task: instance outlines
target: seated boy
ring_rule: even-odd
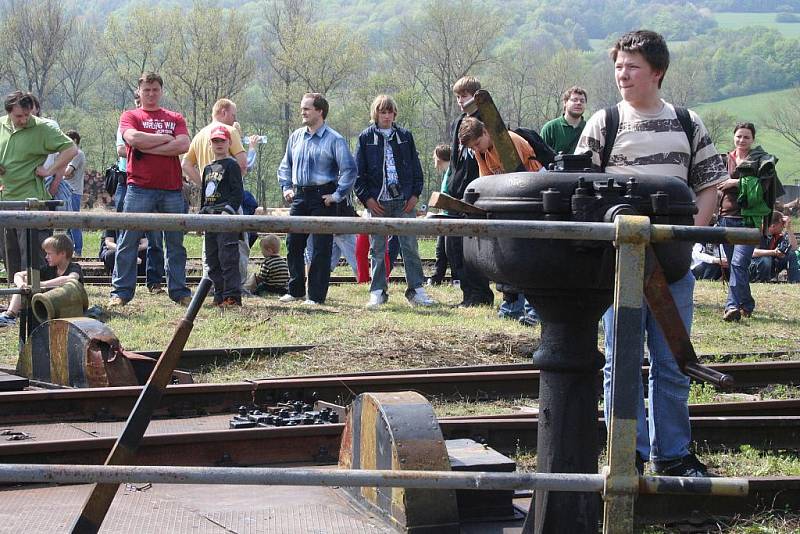
[[[212,130],[210,137],[211,148],[216,160],[206,166],[203,172],[200,214],[237,214],[243,198],[243,182],[238,162],[230,156],[229,151],[231,138],[229,130],[221,126]],[[208,275],[214,285],[214,304],[222,307],[241,306],[241,277],[239,267],[239,232],[207,232],[205,239],[205,253],[209,269]]]
[[[47,238],[42,244],[42,248],[45,253],[46,267],[40,271],[40,287],[45,288],[51,288],[63,286],[68,280],[76,280],[83,283],[83,277],[81,267],[76,263],[71,261],[74,253],[74,247],[70,238],[64,234],[58,234]],[[15,325],[17,317],[22,307],[22,295],[14,294],[11,299],[8,310],[0,314],[0,328]],[[28,288],[27,272],[23,271],[14,274],[14,282],[17,288]]]
[[[287,293],[289,276],[288,266],[285,258],[279,255],[281,241],[275,234],[269,234],[260,239],[260,246],[264,259],[261,265],[258,273],[249,277],[245,287],[258,296],[265,296],[269,294],[283,295]]]

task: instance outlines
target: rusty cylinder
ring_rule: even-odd
[[[33,296],[31,306],[35,317],[41,323],[52,319],[72,317],[81,317],[88,308],[88,296],[82,284],[76,280],[70,280],[60,287]]]

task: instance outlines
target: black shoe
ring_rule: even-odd
[[[688,454],[682,458],[674,460],[664,461],[655,461],[654,468],[656,474],[664,476],[695,477],[716,477],[716,475],[709,472],[706,465],[701,462],[694,454]]]
[[[640,477],[644,475],[645,461],[637,452],[635,462],[637,471]]]
[[[739,322],[741,319],[741,313],[739,309],[735,308],[731,308],[724,311],[723,320],[727,322]]]

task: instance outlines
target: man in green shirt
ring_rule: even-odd
[[[52,122],[33,116],[34,101],[30,95],[16,90],[5,98],[4,107],[7,115],[0,117],[0,200],[24,200],[30,198],[45,200],[52,198],[42,182],[44,178],[53,175],[63,176],[66,166],[77,155],[77,146]],[[6,256],[6,273],[20,272],[27,264],[27,249],[24,229],[5,228]],[[36,250],[32,251],[33,264],[38,267],[44,262],[40,244],[50,232],[35,231]],[[43,165],[50,153],[60,153],[50,166]]]
[[[578,86],[574,86],[563,92],[562,99],[564,111],[563,115],[546,123],[541,130],[541,135],[544,140],[556,153],[573,154],[582,131],[586,123],[583,117],[587,101],[586,91]]]

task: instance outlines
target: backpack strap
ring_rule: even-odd
[[[620,116],[618,107],[615,105],[604,109],[606,131],[603,149],[601,156],[600,172],[604,172],[608,164],[610,157],[616,138],[619,127]]]
[[[688,139],[690,147],[690,153],[693,153],[693,146],[695,130],[694,124],[690,116],[687,108],[679,106],[674,106],[677,118]]]

